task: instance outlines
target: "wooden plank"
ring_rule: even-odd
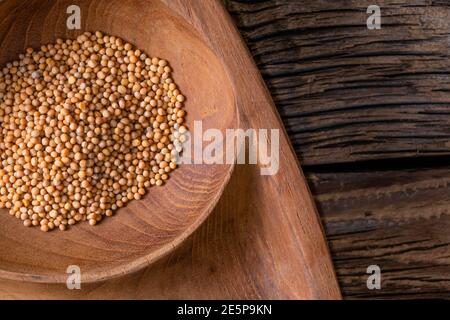
[[[340,284],[345,298],[450,298],[450,254],[448,230],[450,225],[448,195],[449,173],[449,119],[449,59],[448,46],[450,6],[444,1],[376,1],[382,11],[382,30],[370,31],[366,29],[366,8],[372,1],[310,1],[302,0],[248,1],[226,0],[227,5],[247,43],[269,87],[298,155],[301,159],[325,226]],[[366,268],[372,264],[380,265],[382,272],[382,291],[368,291]]]
[[[447,160],[445,165],[439,164],[433,167],[407,164],[403,161],[394,166],[386,166],[382,169],[370,168],[359,168],[352,166],[341,167],[339,173],[328,170],[319,170],[308,175],[326,230],[339,280],[344,295],[348,298],[450,298],[450,235],[448,231],[450,227],[450,167]],[[379,265],[382,273],[382,290],[368,290],[366,284],[367,276],[366,270],[369,265]]]
[[[413,157],[450,154],[450,107],[450,63],[448,45],[450,25],[450,8],[446,2],[433,2],[425,0],[407,1],[377,1],[382,11],[382,30],[368,30],[366,26],[366,9],[373,1],[360,0],[312,1],[301,0],[251,1],[226,0],[227,9],[231,12],[253,55],[270,89],[302,164],[310,165],[378,159]]]

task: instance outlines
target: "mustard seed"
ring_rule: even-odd
[[[170,172],[176,169],[175,155],[181,150],[181,143],[186,140],[185,113],[183,106],[186,99],[171,77],[172,70],[166,60],[148,56],[120,38],[109,36],[98,31],[93,33],[85,33],[74,40],[58,40],[53,44],[44,45],[38,50],[29,48],[15,61],[6,64],[0,71],[0,207],[9,209],[9,214],[21,220],[25,227],[39,227],[44,233],[57,228],[63,232],[70,226],[83,221],[95,226],[105,217],[113,216],[114,212],[131,201],[140,200],[151,186],[161,186],[169,177]]]

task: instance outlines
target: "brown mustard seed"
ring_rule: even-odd
[[[167,61],[155,57],[151,58],[120,38],[107,36],[98,31],[94,33],[85,33],[74,40],[58,40],[53,44],[44,45],[38,51],[30,48],[15,61],[6,64],[0,71],[0,208],[6,208],[27,227],[38,227],[45,232],[57,229],[64,231],[70,226],[83,221],[95,226],[104,217],[113,216],[115,211],[130,201],[141,199],[151,185],[161,186],[169,178],[170,172],[177,168],[176,157],[186,137],[184,102],[185,98],[171,77],[171,70]]]

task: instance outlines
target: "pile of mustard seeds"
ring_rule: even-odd
[[[38,50],[28,49],[15,62],[7,63],[0,73],[0,208],[8,208],[11,215],[21,220],[26,227],[36,226],[45,232],[56,228],[64,230],[80,221],[88,221],[90,225],[95,225],[105,217],[111,216],[129,201],[141,199],[151,185],[161,186],[169,177],[170,172],[177,168],[177,156],[182,149],[181,144],[186,140],[185,113],[183,106],[185,99],[171,77],[171,69],[165,60],[150,57],[120,38],[97,32],[85,33],[74,40],[57,39],[56,43],[43,46]]]

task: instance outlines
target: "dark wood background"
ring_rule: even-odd
[[[389,1],[315,0],[224,0],[227,8],[235,20],[271,92],[308,179],[323,221],[342,291],[346,298],[450,298],[450,17],[450,1],[402,0]],[[380,5],[382,15],[382,30],[367,30],[367,7],[372,4]],[[382,274],[382,290],[368,290],[366,268],[374,264],[380,266]]]

